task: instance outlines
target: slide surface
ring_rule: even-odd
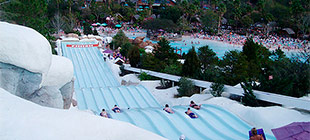
[[[128,122],[132,124],[145,129],[172,140],[177,140],[182,134],[186,136],[186,140],[248,140],[248,132],[252,127],[233,114],[220,107],[213,105],[203,104],[200,110],[190,109],[199,117],[195,119],[191,119],[185,112],[189,106],[173,106],[172,110],[176,113],[170,114],[164,111],[162,107],[157,101],[151,93],[144,87],[140,85],[136,86],[121,86],[113,75],[110,69],[104,60],[102,55],[96,47],[81,48],[65,47],[69,44],[81,44],[81,42],[62,42],[62,52],[64,56],[72,60],[74,67],[74,74],[76,78],[75,83],[75,92],[78,104],[78,108],[82,110],[90,110],[99,115],[101,110],[104,109],[108,112],[112,119]],[[115,113],[111,110],[116,104],[123,111],[120,113]],[[273,136],[266,134],[267,140],[275,139]]]

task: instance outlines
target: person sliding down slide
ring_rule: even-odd
[[[185,113],[191,117],[192,118],[198,118],[198,116],[191,111],[189,107],[188,109]]]
[[[198,110],[200,109],[201,105],[197,105],[197,104],[193,102],[195,101],[190,101],[190,107],[192,107]]]
[[[173,114],[174,113],[171,108],[170,109],[168,104],[166,104],[164,109],[162,110],[164,110],[168,113]]]
[[[109,118],[108,113],[104,110],[106,109],[102,109],[102,113],[101,111],[100,116],[107,118]]]
[[[121,110],[120,109],[116,104],[112,109],[113,112],[117,113],[121,113]]]

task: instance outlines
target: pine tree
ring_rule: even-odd
[[[191,48],[193,49],[190,49],[186,56],[184,64],[182,68],[182,72],[183,76],[186,76],[193,77],[199,74],[201,69],[201,65],[194,47]]]
[[[253,92],[251,84],[252,83],[246,82],[245,83],[241,83],[241,85],[244,91],[244,96],[242,98],[242,103],[247,106],[251,106],[254,107],[259,106],[259,104],[256,98],[256,97]]]
[[[140,62],[140,55],[139,48],[136,46],[135,46],[131,48],[128,53],[128,57],[130,62],[130,65],[133,67],[137,67],[139,62]]]

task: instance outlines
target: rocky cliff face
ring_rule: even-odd
[[[4,22],[0,22],[0,64],[0,87],[10,92],[10,93],[44,106],[69,109],[72,100],[73,88],[73,66],[70,60],[61,56],[52,55],[50,45],[46,39],[40,34],[34,30],[27,27],[11,24]]]
[[[72,101],[73,85],[73,81],[69,82],[60,88],[56,86],[47,86],[39,87],[42,80],[42,74],[38,73],[34,73],[27,70],[13,65],[0,62],[0,87],[10,92],[10,93],[44,106],[52,107],[57,108],[62,108],[66,109],[70,108],[70,105]]]

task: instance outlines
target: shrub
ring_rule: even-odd
[[[210,91],[213,96],[216,97],[220,97],[222,93],[222,91],[223,93],[225,89],[224,88],[224,84],[215,82],[216,83],[212,83],[210,87],[212,89]]]
[[[177,89],[178,93],[177,97],[178,96],[180,97],[184,96],[188,96],[189,97],[193,95],[194,93],[194,85],[192,81],[187,78],[183,77],[179,80],[179,88]]]
[[[244,104],[246,106],[250,106],[254,107],[259,106],[259,104],[256,97],[253,92],[251,83],[250,82],[246,82],[243,84],[242,82],[241,85],[244,91],[244,95],[241,100],[242,104]]]
[[[138,77],[141,81],[144,80],[152,80],[153,79],[152,76],[148,75],[146,72],[142,72]]]

